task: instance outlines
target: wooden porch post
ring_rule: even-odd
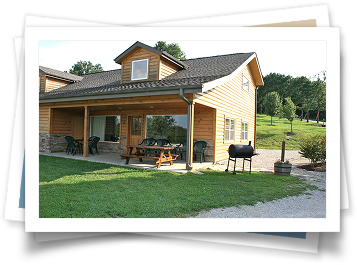
[[[90,132],[89,129],[89,118],[90,120],[89,108],[88,106],[84,106],[84,133],[83,150],[83,157],[87,157],[89,156],[88,151],[88,141]]]
[[[191,111],[191,119],[190,117],[191,124],[190,129],[191,129],[189,133],[191,134],[190,141],[190,150],[188,150],[190,153],[188,157],[190,158],[189,164],[191,167],[192,169],[193,161],[193,139],[194,123],[194,107],[195,105],[193,101],[192,100]]]

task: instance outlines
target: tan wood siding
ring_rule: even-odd
[[[162,58],[160,64],[160,79],[164,78],[176,72],[180,69],[179,66],[176,65],[167,60]]]
[[[45,134],[49,133],[49,124],[50,108],[46,107],[40,107],[39,110],[39,133],[45,133]]]
[[[122,83],[136,82],[149,81],[158,80],[159,74],[159,66],[160,56],[154,53],[142,48],[139,48],[129,56],[122,63],[122,72],[121,70],[122,78]],[[139,60],[143,60],[144,59],[148,59],[149,61],[149,68],[148,79],[144,80],[140,80],[134,81],[131,80],[132,64],[133,61]]]
[[[255,121],[255,99],[256,87],[252,72],[248,64],[244,69],[235,76],[231,81],[219,86],[211,91],[202,95],[198,95],[195,100],[195,102],[212,107],[217,108],[216,133],[216,142],[215,161],[225,160],[229,157],[227,151],[230,144],[247,144],[251,140],[254,147]],[[225,117],[235,119],[235,141],[225,141]],[[241,122],[248,122],[248,141],[242,141],[242,130]],[[243,74],[249,81],[249,88],[248,93],[243,87]]]
[[[66,85],[70,83],[72,83],[71,82],[54,78],[50,77],[47,76],[46,79],[45,92],[47,92],[51,91],[55,89],[57,89]]]

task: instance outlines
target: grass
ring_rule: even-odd
[[[264,202],[289,196],[295,196],[318,188],[307,184],[300,178],[289,176],[279,176],[257,172],[247,173],[239,173],[235,176],[231,173],[207,170],[201,175],[191,173],[181,174],[162,171],[132,168],[72,159],[40,155],[40,202],[39,206],[40,218],[177,218],[193,216],[203,210],[208,210],[215,208],[245,205],[254,205],[258,202]]]
[[[290,132],[290,122],[286,119],[280,119],[277,117],[273,117],[273,126],[270,125],[271,121],[270,116],[258,114],[257,117],[257,145],[258,149],[281,149],[281,144],[284,139],[286,143],[285,150],[299,150],[299,141],[301,137],[305,138],[306,137],[318,134],[326,135],[326,127],[319,127],[322,123],[316,124],[318,123],[311,122],[307,123],[306,121],[295,120],[293,123],[293,132],[298,134],[297,135],[291,136],[289,140],[286,140],[286,136],[287,132]]]

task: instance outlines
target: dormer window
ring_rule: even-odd
[[[148,79],[148,59],[144,59],[142,60],[132,61],[132,69],[131,80],[141,80]]]

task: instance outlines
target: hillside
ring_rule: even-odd
[[[270,125],[270,116],[265,115],[257,114],[257,143],[256,145],[258,149],[280,149],[282,141],[285,140],[286,144],[286,150],[299,150],[299,141],[301,137],[306,137],[318,134],[326,135],[326,127],[321,127],[322,123],[316,124],[318,123],[296,120],[293,123],[293,132],[297,134],[297,135],[290,136],[290,140],[286,140],[286,136],[289,131],[290,133],[290,123],[285,119],[280,119],[277,117],[273,117],[273,126]]]

